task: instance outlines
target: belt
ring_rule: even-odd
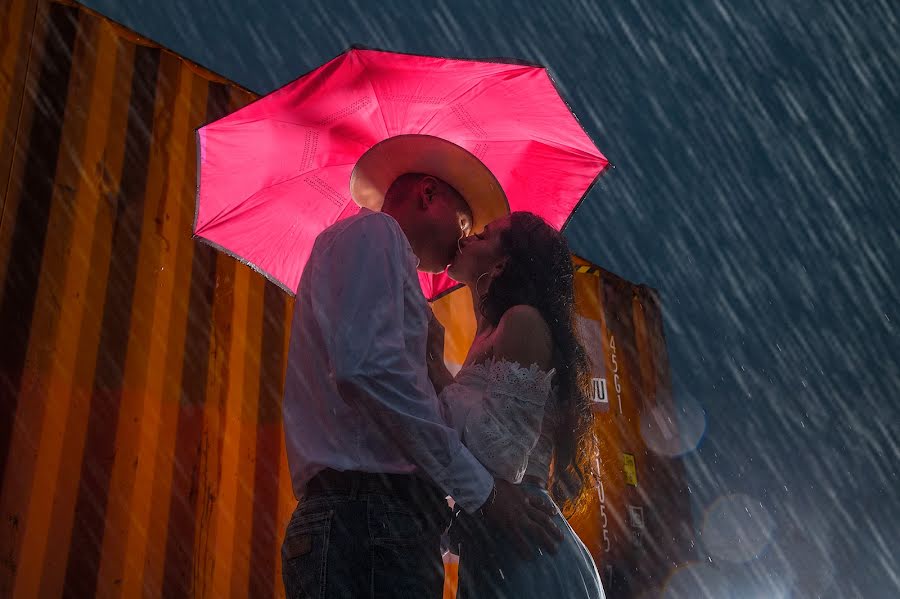
[[[414,474],[398,474],[372,473],[353,471],[339,471],[332,469],[325,469],[316,474],[306,485],[305,495],[309,496],[325,494],[343,494],[347,495],[372,494],[392,495],[416,499],[428,497],[443,500],[444,495],[436,485]]]

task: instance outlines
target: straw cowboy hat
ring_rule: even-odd
[[[491,171],[473,154],[452,142],[430,135],[406,134],[388,138],[376,144],[360,157],[351,174],[350,185],[351,196],[358,205],[377,211],[381,210],[387,190],[399,176],[409,173],[421,173],[438,177],[456,189],[469,204],[473,217],[473,232],[480,232],[488,223],[510,213],[509,203],[501,186]]]

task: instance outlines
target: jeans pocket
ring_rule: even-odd
[[[447,518],[437,510],[423,510],[412,506],[405,502],[389,498],[376,505],[370,521],[376,528],[373,535],[373,543],[384,545],[412,545],[419,544],[428,539],[438,539],[446,526]]]
[[[370,505],[369,524],[372,543],[372,578],[375,596],[398,598],[440,597],[443,584],[444,570],[440,548],[440,534],[442,530],[439,514],[423,510],[407,501],[386,498]]]
[[[281,551],[282,559],[283,578],[287,599],[320,599],[325,597],[326,583],[326,562],[333,509],[309,511],[301,504],[294,513],[288,525]]]

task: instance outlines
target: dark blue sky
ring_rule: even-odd
[[[357,43],[404,52],[469,57],[511,56],[548,64],[583,125],[616,167],[595,187],[566,232],[573,250],[610,270],[661,290],[676,397],[688,411],[705,411],[707,430],[697,449],[683,458],[689,469],[703,563],[695,577],[721,586],[720,596],[900,597],[898,459],[900,455],[900,146],[900,10],[889,0],[860,3],[679,1],[594,3],[588,0],[415,2],[411,0],[294,2],[219,0],[88,0],[87,5],[259,93],[269,92]],[[745,512],[754,520],[743,540],[754,552],[728,550],[728,525]]]

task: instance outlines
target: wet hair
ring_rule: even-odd
[[[562,234],[537,215],[527,212],[513,212],[510,217],[510,226],[500,234],[501,252],[507,259],[502,271],[492,281],[481,300],[481,312],[495,326],[507,310],[516,305],[530,305],[538,310],[550,328],[554,349],[553,364],[556,370],[557,398],[557,425],[553,433],[554,451],[550,490],[569,518],[584,508],[593,487],[593,465],[596,454],[596,439],[593,432],[593,415],[589,393],[590,371],[587,356],[575,330],[574,271],[570,251]]]
[[[385,205],[396,205],[400,202],[409,197],[409,193],[413,190],[415,186],[423,177],[430,176],[436,180],[441,187],[447,192],[446,196],[453,200],[455,209],[459,212],[463,212],[472,220],[472,215],[471,208],[460,193],[451,185],[438,177],[421,173],[405,173],[394,180],[386,192],[384,200]]]

